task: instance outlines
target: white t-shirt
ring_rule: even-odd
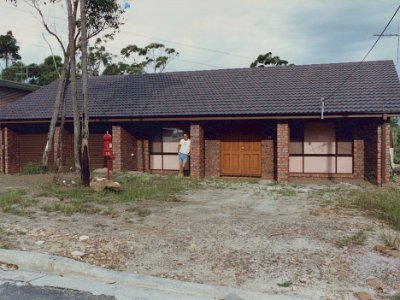
[[[179,152],[183,154],[187,154],[190,153],[190,139],[186,140],[186,141],[183,139],[181,139],[179,145],[180,143],[180,148]]]

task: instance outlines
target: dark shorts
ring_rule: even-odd
[[[189,155],[185,154],[179,152],[178,154],[179,162],[186,164],[188,160],[188,156]]]

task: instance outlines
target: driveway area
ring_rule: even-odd
[[[282,186],[263,180],[213,179],[201,181],[200,188],[187,190],[177,195],[175,201],[163,201],[147,200],[133,203],[123,202],[109,204],[107,209],[91,213],[66,215],[56,211],[48,211],[38,208],[46,202],[61,202],[65,200],[40,195],[40,186],[51,183],[51,175],[8,176],[0,175],[0,191],[24,188],[38,202],[31,214],[22,216],[4,212],[0,213],[0,231],[3,239],[10,248],[61,255],[104,267],[137,273],[200,283],[229,286],[262,292],[302,296],[312,299],[368,299],[359,297],[367,294],[376,299],[388,299],[400,291],[400,258],[385,256],[375,250],[375,246],[381,243],[382,230],[390,230],[388,226],[376,219],[367,216],[355,209],[345,208],[340,204],[349,189],[362,188],[349,184],[312,185],[308,184]]]

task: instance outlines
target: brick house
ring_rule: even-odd
[[[91,168],[104,167],[102,152],[102,135],[107,131],[113,134],[115,160],[113,164],[114,170],[132,170],[156,173],[176,173],[178,168],[176,149],[183,132],[189,132],[192,144],[189,172],[194,177],[214,176],[251,176],[276,180],[281,183],[286,183],[293,178],[328,178],[365,179],[379,185],[389,183],[390,117],[400,115],[400,84],[394,64],[390,61],[376,61],[361,63],[343,63],[249,69],[251,68],[116,76],[103,76],[90,78],[90,146]],[[0,109],[1,140],[4,151],[1,170],[6,173],[20,172],[27,165],[40,162],[57,87],[55,82]],[[68,121],[64,131],[63,163],[72,166],[72,139],[71,106],[67,104]],[[323,109],[321,98],[326,98]],[[343,85],[344,80],[351,75],[350,79]]]
[[[38,89],[40,87],[34,85],[26,84],[0,79],[0,107],[6,104],[16,100]]]

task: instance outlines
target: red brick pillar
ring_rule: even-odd
[[[381,146],[381,182],[382,186],[389,186],[390,184],[390,134],[391,136],[390,127],[390,121],[389,121],[382,123],[381,132],[381,141],[382,139]]]
[[[290,138],[289,125],[287,121],[278,121],[277,126],[277,179],[278,183],[283,184],[287,184],[289,180],[289,140]]]
[[[4,145],[3,134],[3,130],[0,126],[0,173],[4,173]]]
[[[382,137],[382,125],[380,124],[379,123],[375,129],[376,139],[376,145],[375,143],[376,151],[376,160],[375,164],[376,168],[375,173],[376,171],[376,183],[378,186],[382,185]]]
[[[143,139],[137,140],[137,150],[136,154],[137,158],[137,170],[143,172],[149,172],[150,170],[150,153],[149,142],[147,139],[141,138]]]
[[[19,151],[18,134],[11,130],[7,127],[5,127],[3,132],[4,136],[4,165],[5,173],[8,174],[17,173],[20,171],[19,160]]]
[[[354,146],[353,150],[354,154],[353,158],[354,170],[354,178],[359,179],[364,179],[365,169],[364,165],[365,159],[365,150],[364,139],[361,132],[359,132],[365,128],[359,125],[362,125],[360,124],[356,124],[356,126],[354,136]]]
[[[198,178],[203,178],[205,173],[205,155],[204,131],[202,125],[198,124],[191,124],[190,129],[191,150],[190,153],[190,168],[191,176]]]
[[[113,170],[116,171],[130,170],[134,171],[137,170],[137,158],[135,157],[137,154],[137,142],[135,137],[129,132],[121,126],[112,126],[113,144],[113,150],[115,158],[113,162]]]

